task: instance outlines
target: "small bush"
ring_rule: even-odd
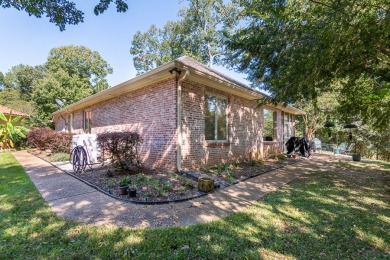
[[[128,176],[126,176],[122,178],[119,182],[119,186],[121,187],[129,185],[131,182],[131,178]]]
[[[172,185],[171,183],[167,183],[163,184],[163,189],[165,192],[169,192],[173,190]]]
[[[50,149],[54,153],[69,153],[71,145],[72,138],[72,134],[68,133],[61,132],[57,132],[49,128],[32,128],[28,134],[27,139],[28,143],[33,146],[41,150]]]
[[[50,160],[53,162],[58,162],[69,161],[69,159],[70,155],[67,153],[56,153],[51,155]]]
[[[268,153],[267,157],[271,159],[276,159],[278,152],[272,149],[271,148],[268,152]]]
[[[99,145],[102,150],[103,154],[109,154],[115,166],[121,169],[126,172],[131,172],[135,170],[140,170],[141,164],[139,157],[139,147],[142,142],[142,137],[136,132],[127,131],[123,132],[108,132],[97,135],[97,141]]]

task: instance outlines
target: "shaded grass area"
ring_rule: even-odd
[[[310,172],[276,192],[270,194],[256,204],[241,212],[211,223],[185,227],[134,230],[130,229],[88,226],[66,221],[55,215],[44,201],[21,167],[10,153],[1,153],[0,161],[0,258],[10,259],[19,258],[45,259],[49,258],[74,259],[95,258],[99,259],[116,258],[156,259],[167,258],[192,259],[199,258],[248,258],[252,259],[287,258],[361,258],[365,259],[390,258],[390,207],[390,170],[383,168],[345,164],[327,165],[328,170]]]

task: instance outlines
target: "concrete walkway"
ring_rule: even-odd
[[[158,227],[192,225],[198,223],[203,223],[222,218],[232,213],[240,211],[253,204],[266,194],[275,190],[308,171],[323,166],[323,162],[331,156],[318,154],[295,164],[278,169],[199,198],[184,202],[173,203],[160,205],[144,205],[121,202],[102,193],[77,180],[46,162],[24,151],[12,153],[23,167],[37,188],[54,212],[68,220],[99,226],[106,225],[138,228],[143,227]]]

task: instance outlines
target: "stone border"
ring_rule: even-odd
[[[162,204],[177,203],[187,201],[205,196],[222,189],[220,188],[215,189],[207,193],[201,191],[201,194],[191,197],[184,198],[171,200],[153,201],[143,201],[127,199],[120,198],[102,189],[101,188],[86,181],[74,174],[62,169],[51,162],[36,155],[27,150],[28,153],[48,163],[59,170],[80,181],[89,186],[106,195],[115,199],[123,202],[136,204],[147,205],[157,205]],[[293,165],[303,160],[301,158],[290,164],[279,166],[264,172],[250,176],[238,181],[233,182],[232,184],[226,187],[222,188],[223,189],[235,185],[239,183],[258,176],[290,165]],[[182,170],[179,173],[188,177],[188,172]]]

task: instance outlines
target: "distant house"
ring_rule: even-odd
[[[144,139],[141,149],[141,154],[144,165],[151,167],[162,167],[173,170],[177,169],[198,168],[204,165],[264,156],[270,149],[282,150],[287,139],[295,133],[295,116],[302,112],[294,107],[273,106],[258,108],[255,100],[265,95],[213,69],[207,67],[187,57],[183,56],[137,77],[65,107],[52,114],[57,131],[67,131],[78,134],[87,133],[101,133],[105,131],[137,130]],[[265,122],[269,128],[264,128]]]
[[[11,114],[12,111],[12,117],[20,116],[24,118],[29,116],[29,115],[13,109],[9,108],[5,106],[0,105],[0,112],[1,112],[8,118]],[[0,124],[6,123],[4,121],[0,119]],[[21,121],[20,120],[17,124],[17,125],[20,124]]]

